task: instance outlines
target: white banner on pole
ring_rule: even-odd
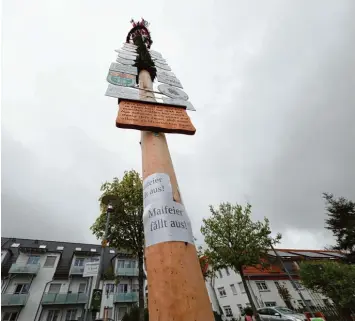
[[[100,262],[89,262],[85,264],[84,268],[83,277],[94,277],[98,275],[99,270],[99,266]]]

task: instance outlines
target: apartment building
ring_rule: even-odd
[[[85,312],[89,308],[93,288],[97,277],[83,277],[84,267],[87,262],[95,262],[99,261],[101,246],[97,245],[12,238],[2,238],[1,265],[1,288],[2,292],[1,299],[1,321],[55,321],[84,320]],[[114,249],[106,248],[101,286],[103,293],[100,316],[104,315],[102,310],[107,309],[110,317],[119,320],[133,305],[138,303],[138,271],[137,260],[128,253],[124,252],[118,252]]]
[[[266,269],[261,266],[253,267],[245,267],[244,272],[247,284],[257,308],[276,306],[287,306],[286,302],[280,294],[279,288],[286,288],[291,298],[288,303],[290,308],[297,309],[304,308],[304,304],[300,296],[299,290],[310,307],[325,307],[332,303],[330,299],[320,294],[309,291],[302,286],[299,275],[299,263],[304,260],[338,260],[342,257],[341,253],[334,251],[300,250],[279,249],[278,254],[284,263],[285,269],[278,264],[276,254],[271,250],[267,259],[270,265]],[[213,310],[222,313],[227,319],[233,317],[238,319],[245,307],[250,306],[241,277],[231,269],[218,270],[215,276],[206,280],[206,286],[208,290]],[[291,275],[294,282],[294,286],[288,277],[285,268]]]

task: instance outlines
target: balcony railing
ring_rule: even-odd
[[[138,293],[136,292],[129,292],[127,293],[115,293],[113,301],[114,301],[114,303],[134,302],[138,302]]]
[[[138,268],[124,268],[118,267],[116,270],[116,275],[121,276],[138,276]]]
[[[12,264],[10,269],[9,272],[11,274],[32,274],[36,275],[38,272],[40,268],[40,264],[27,264],[15,263],[13,264]]]
[[[42,302],[41,300],[42,305],[61,304],[83,304],[87,303],[88,299],[88,295],[85,293],[46,293],[43,295]]]
[[[26,303],[29,296],[29,294],[11,294],[5,293],[1,295],[1,305],[2,307],[17,306],[25,306]]]
[[[71,266],[70,271],[70,273],[68,274],[73,275],[82,275],[84,271],[84,266]]]

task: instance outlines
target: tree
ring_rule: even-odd
[[[271,232],[268,219],[265,217],[263,222],[253,222],[251,218],[251,205],[247,204],[244,208],[240,205],[233,205],[229,203],[221,203],[217,209],[210,205],[211,217],[203,220],[203,224],[200,231],[204,235],[207,246],[205,253],[209,262],[215,270],[230,267],[241,276],[244,286],[246,292],[254,313],[258,319],[257,311],[244,275],[243,267],[248,266],[257,266],[262,263],[261,258],[266,257],[267,253],[271,246],[280,242],[281,234],[277,234],[275,238],[271,238]]]
[[[139,308],[135,306],[136,307],[132,307],[129,312],[124,315],[121,321],[139,321],[140,319],[140,310]],[[144,321],[149,321],[149,316],[148,309],[144,309]]]
[[[280,296],[282,298],[286,305],[289,309],[293,309],[293,307],[291,303],[291,298],[292,300],[291,294],[290,294],[288,289],[283,285],[279,284],[277,288]]]
[[[136,171],[132,170],[124,173],[122,180],[114,178],[112,182],[105,182],[101,187],[102,194],[101,199],[105,195],[116,195],[119,201],[114,204],[114,210],[110,217],[108,235],[108,239],[110,246],[119,249],[123,249],[138,258],[138,265],[139,273],[138,277],[139,287],[139,299],[140,321],[144,321],[144,272],[143,268],[144,254],[144,245],[143,210],[143,192],[142,181],[139,174]],[[106,206],[101,203],[101,214],[96,220],[91,229],[94,235],[99,239],[103,237],[105,229],[106,219]]]
[[[350,263],[355,263],[355,202],[348,200],[343,197],[336,199],[333,194],[324,193],[323,196],[326,202],[326,208],[328,219],[326,219],[327,229],[331,230],[336,238],[336,245],[334,249],[346,251],[347,259]]]
[[[355,307],[355,266],[335,261],[305,261],[300,264],[300,275],[303,285],[307,288],[315,292],[321,293],[331,299],[340,313],[345,316],[350,317],[351,309]]]

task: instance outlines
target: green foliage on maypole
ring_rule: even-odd
[[[156,76],[156,68],[149,52],[146,46],[143,41],[142,36],[136,36],[134,40],[134,44],[138,47],[137,50],[138,54],[135,63],[135,65],[138,69],[138,75],[141,70],[147,70],[149,73],[152,80],[153,82]]]
[[[131,42],[138,47],[137,50],[138,55],[135,61],[135,65],[138,69],[138,74],[142,70],[146,70],[149,72],[152,82],[156,77],[156,70],[155,65],[148,50],[153,42],[150,35],[148,28],[149,23],[143,19],[139,22],[135,22],[132,18],[131,22],[133,27],[129,32],[126,38],[126,42],[129,43]],[[137,77],[137,82],[139,82],[138,76]]]

